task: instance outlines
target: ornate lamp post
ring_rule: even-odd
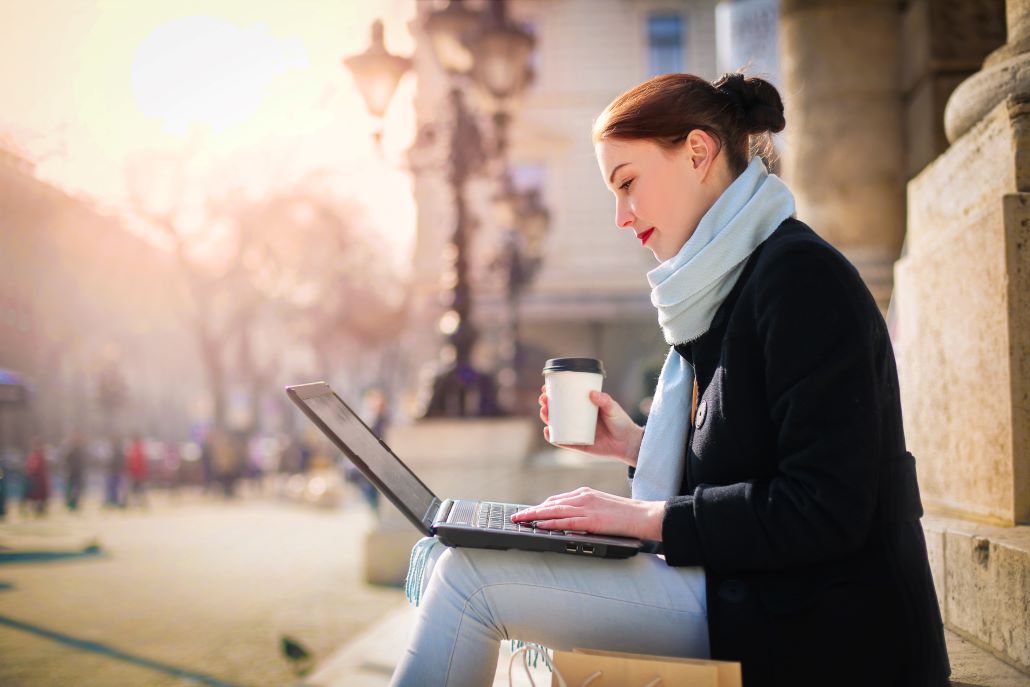
[[[424,24],[436,58],[451,77],[452,85],[449,96],[451,119],[448,173],[455,210],[455,225],[446,255],[451,263],[445,276],[448,292],[448,309],[440,321],[440,329],[447,337],[447,357],[452,362],[434,380],[426,416],[482,416],[500,414],[496,398],[496,384],[491,376],[475,369],[470,360],[478,334],[471,320],[472,299],[468,269],[469,242],[472,223],[465,196],[466,182],[481,171],[490,153],[503,155],[506,145],[507,114],[495,114],[498,143],[493,151],[486,151],[480,130],[467,106],[461,85],[470,78],[500,102],[520,91],[528,79],[528,57],[533,44],[532,37],[505,20],[503,0],[491,3],[487,16],[466,8],[461,0],[452,0],[445,9],[430,12]],[[411,61],[390,55],[382,45],[382,24],[377,21],[373,26],[373,45],[362,55],[344,60],[344,64],[353,72],[370,112],[380,118],[401,76]]]
[[[506,271],[506,294],[509,319],[509,344],[506,365],[499,374],[502,392],[507,398],[507,406],[517,411],[528,410],[521,407],[517,384],[518,376],[523,360],[520,332],[519,304],[526,286],[530,284],[541,263],[543,255],[543,242],[550,226],[550,213],[542,202],[539,188],[531,188],[524,191],[516,191],[509,182],[507,186],[507,195],[503,200],[510,210],[511,225],[507,231],[504,249],[496,264]]]
[[[352,73],[369,112],[376,118],[380,125],[373,135],[377,146],[381,146],[382,126],[382,119],[401,78],[411,65],[411,59],[391,54],[385,48],[383,22],[377,19],[372,24],[370,46],[364,53],[344,59],[343,63]]]

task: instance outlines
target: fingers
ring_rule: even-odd
[[[541,504],[541,505],[520,511],[511,516],[512,522],[539,521],[548,521],[560,518],[569,518],[579,515],[579,507],[567,504]]]
[[[619,423],[632,421],[628,414],[609,394],[602,392],[591,392],[590,396],[590,400],[598,406],[601,416],[607,421]]]
[[[561,518],[550,520],[537,521],[535,526],[541,529],[556,530],[567,530],[589,532],[590,528],[589,519],[585,517],[571,517],[567,518]]]
[[[517,522],[537,520],[558,516],[565,517],[579,509],[584,505],[592,491],[589,487],[581,487],[573,491],[550,496],[538,505],[521,510],[512,516],[512,521]]]
[[[589,395],[591,402],[598,406],[599,409],[607,415],[615,415],[620,407],[608,393],[596,391],[591,391]]]

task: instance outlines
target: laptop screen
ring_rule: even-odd
[[[373,475],[366,474],[373,482],[377,480],[419,520],[423,519],[434,500],[434,495],[362,422],[355,413],[338,398],[326,385],[322,385],[326,393],[307,397],[302,400],[346,447],[345,453],[352,453],[360,462],[354,462],[361,469],[360,461],[364,463]]]

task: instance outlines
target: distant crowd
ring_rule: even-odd
[[[78,511],[88,490],[99,496],[104,508],[148,507],[148,490],[158,488],[174,493],[183,487],[200,487],[203,492],[230,499],[236,496],[242,482],[260,485],[266,475],[304,475],[310,471],[314,462],[323,467],[332,462],[319,455],[312,444],[295,436],[283,435],[278,437],[254,436],[223,430],[212,430],[200,441],[169,442],[146,438],[137,434],[124,438],[116,436],[91,438],[75,432],[63,442],[50,443],[38,438],[31,441],[28,451],[20,452],[9,448],[0,454],[0,518],[16,506],[23,515],[45,516],[53,501],[60,498],[67,511]]]
[[[45,517],[52,501],[60,497],[67,511],[79,511],[87,492],[99,496],[104,509],[148,508],[148,492],[155,487],[176,496],[183,487],[199,488],[202,493],[233,499],[242,489],[259,494],[272,490],[273,494],[319,506],[333,506],[341,503],[347,482],[354,486],[352,490],[374,510],[378,510],[378,492],[338,451],[329,446],[312,425],[305,433],[261,434],[212,427],[183,442],[162,441],[135,433],[126,437],[115,435],[88,436],[76,431],[62,441],[50,442],[36,437],[25,451],[0,445],[0,519],[14,506],[25,516]],[[362,397],[361,414],[376,434],[384,438],[390,409],[385,394],[372,388]]]

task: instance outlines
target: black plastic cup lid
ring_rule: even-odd
[[[597,373],[606,376],[603,364],[600,360],[592,358],[554,358],[546,361],[543,371],[544,374],[555,372],[578,372]]]

